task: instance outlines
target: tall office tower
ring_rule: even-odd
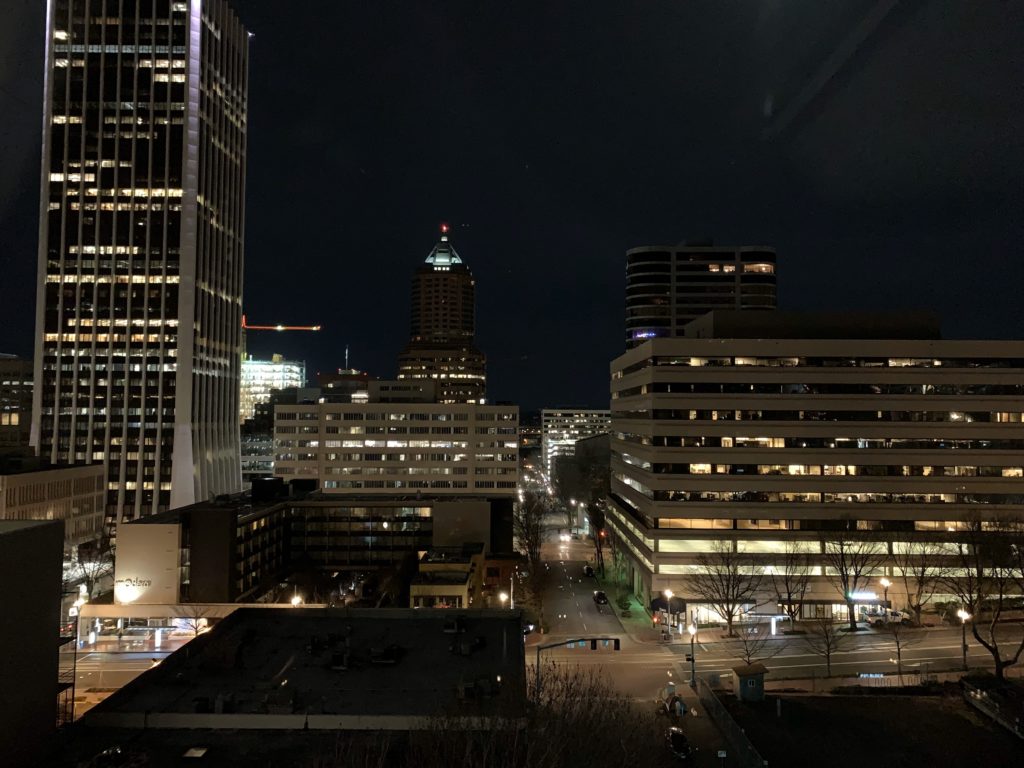
[[[472,274],[448,240],[448,225],[441,224],[441,238],[413,277],[411,309],[411,339],[399,357],[398,379],[433,379],[438,383],[440,403],[480,403],[484,401],[486,386],[485,356],[474,344],[475,322],[475,281]]]
[[[631,348],[650,338],[682,336],[685,324],[712,310],[776,309],[776,254],[774,249],[762,246],[719,247],[685,245],[681,246],[643,246],[627,250],[626,327],[626,347]]]
[[[105,462],[107,470],[109,524],[241,489],[238,420],[248,59],[248,34],[224,0],[147,1],[52,0],[48,3],[37,309],[33,442],[41,456],[54,462],[78,464]]]

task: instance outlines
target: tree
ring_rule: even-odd
[[[1024,625],[1001,623],[1005,614],[1018,606],[1020,596],[1024,590],[1024,524],[1018,519],[1000,520],[988,522],[976,517],[967,522],[960,541],[954,546],[956,567],[945,574],[941,581],[946,590],[957,597],[970,616],[971,635],[993,658],[996,678],[1003,679],[1007,668],[1017,664],[1024,650]]]
[[[803,604],[810,585],[811,568],[806,554],[800,542],[786,541],[781,566],[771,568],[771,579],[777,598],[789,618],[793,629],[800,615]]]
[[[537,493],[529,492],[523,495],[523,500],[515,505],[513,515],[513,535],[518,544],[519,548],[527,558],[531,572],[536,571],[541,561],[541,549],[547,534],[545,519],[548,510],[546,498]]]
[[[471,729],[460,728],[453,720],[459,713],[437,718],[427,730],[395,736],[396,741],[408,740],[407,761],[391,764],[421,768],[574,768],[578,766],[610,766],[659,765],[664,761],[664,726],[650,706],[638,707],[626,696],[615,690],[599,670],[542,662],[540,696],[533,689],[533,675],[529,676],[531,706],[523,710],[512,702],[508,705],[515,715],[486,715],[481,728]],[[351,755],[345,755],[337,765],[350,765]]]
[[[842,632],[839,624],[830,616],[821,616],[811,620],[807,625],[808,632],[802,639],[808,651],[823,658],[825,662],[827,675],[831,676],[831,665],[832,657],[850,638],[849,634]]]
[[[771,636],[770,632],[764,631],[765,627],[751,627],[739,633],[737,639],[730,643],[730,652],[750,666],[755,661],[770,659],[781,652],[784,646],[782,642]]]
[[[94,590],[99,581],[113,572],[114,558],[109,539],[105,537],[101,540],[79,547],[77,554],[77,566],[72,570],[73,578],[84,583],[90,598],[94,596]]]
[[[517,605],[521,607],[524,605],[535,613],[539,630],[543,633],[546,629],[544,613],[545,595],[552,582],[552,576],[548,565],[544,563],[538,563],[536,569],[532,566],[522,582],[523,592],[522,597],[517,600]]]
[[[712,546],[712,552],[698,556],[698,570],[691,578],[690,584],[701,601],[709,605],[726,621],[728,637],[735,637],[733,625],[745,605],[754,601],[762,579],[760,572],[751,558],[737,552],[730,541],[715,541]]]
[[[185,627],[193,633],[193,637],[196,637],[209,626],[208,618],[211,611],[210,607],[206,605],[193,603],[186,603],[175,609],[175,615],[181,619]]]
[[[828,577],[841,593],[848,609],[849,631],[854,632],[858,629],[855,608],[855,593],[863,591],[876,571],[885,564],[887,557],[886,549],[878,542],[862,538],[852,540],[845,537],[823,538],[822,542],[824,559]]]
[[[599,568],[603,577],[605,572],[603,551],[604,543],[606,538],[605,525],[605,515],[603,510],[595,503],[588,503],[587,508],[587,513],[593,535],[597,567]]]
[[[902,546],[894,547],[894,562],[907,594],[907,607],[914,613],[914,621],[917,626],[921,626],[923,609],[934,597],[943,575],[944,570],[937,562],[946,550],[941,543],[929,541],[911,541]]]
[[[897,672],[900,684],[903,685],[902,653],[908,647],[916,644],[921,641],[922,637],[920,632],[910,628],[899,622],[891,622],[885,626],[884,630],[891,640],[893,644],[893,648],[896,654],[895,662],[897,666]]]

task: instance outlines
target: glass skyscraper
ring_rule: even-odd
[[[238,427],[248,60],[248,34],[224,0],[49,0],[47,16],[33,440],[42,456],[55,462],[81,464],[102,462],[107,466],[108,520],[111,524],[241,489]]]

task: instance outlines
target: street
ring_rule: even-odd
[[[669,682],[675,682],[691,714],[682,725],[699,751],[695,765],[732,765],[731,756],[723,763],[717,759],[718,750],[730,750],[721,735],[707,717],[689,685],[690,663],[685,659],[691,648],[689,636],[674,634],[669,642],[658,641],[645,613],[641,618],[620,619],[609,589],[610,605],[596,605],[592,596],[599,587],[595,578],[584,576],[583,567],[594,554],[590,544],[582,540],[561,541],[556,533],[544,546],[542,554],[553,577],[545,593],[544,609],[549,631],[543,635],[532,633],[527,640],[528,673],[533,673],[537,647],[576,638],[620,638],[620,652],[599,642],[596,651],[587,644],[541,650],[541,661],[575,666],[601,674],[618,692],[638,702],[654,703]],[[861,674],[896,673],[895,650],[893,639],[881,630],[868,630],[845,638],[843,648],[832,655],[832,679],[820,683],[821,691]],[[958,670],[962,665],[960,628],[944,627],[909,632],[902,653],[902,672]],[[811,690],[826,676],[825,659],[809,651],[802,636],[779,636],[768,641],[762,662],[769,668],[768,680],[799,680]],[[721,630],[699,630],[694,643],[697,675],[727,675],[741,662],[738,641],[723,639]],[[970,666],[989,666],[992,657],[968,636]]]

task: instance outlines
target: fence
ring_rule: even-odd
[[[736,754],[741,768],[763,768],[769,763],[761,757],[743,730],[735,721],[703,678],[697,677],[697,694],[709,717],[714,721],[725,737]]]
[[[975,681],[969,681],[965,679],[961,681],[964,698],[968,704],[982,712],[1020,738],[1024,740],[1024,707],[1019,700],[1015,700],[997,687],[992,690],[985,690],[986,686],[980,685]]]

